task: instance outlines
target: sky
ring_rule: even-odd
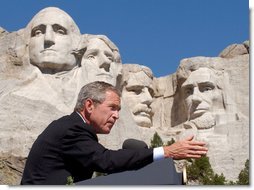
[[[77,24],[82,34],[101,34],[105,35],[113,41],[119,49],[123,63],[133,63],[143,65],[151,68],[155,77],[165,76],[174,73],[179,65],[181,59],[198,56],[216,57],[224,49],[229,45],[236,43],[240,44],[250,39],[249,18],[249,0],[106,0],[25,0],[5,0],[1,1],[0,12],[0,26],[10,32],[18,30],[25,27],[35,14],[44,8],[52,6],[60,8],[69,14]]]

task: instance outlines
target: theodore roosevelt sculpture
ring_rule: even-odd
[[[123,88],[122,91],[122,98],[129,108],[132,114],[134,120],[137,124],[138,126],[143,127],[148,127],[148,128],[152,126],[152,114],[153,116],[152,110],[150,106],[152,102],[153,98],[153,76],[152,72],[148,67],[140,65],[134,64],[123,64],[123,80],[122,84]]]

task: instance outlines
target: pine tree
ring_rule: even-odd
[[[153,139],[151,141],[151,145],[150,146],[151,148],[155,148],[158,147],[163,146],[163,142],[161,138],[156,131],[154,135],[153,134]]]
[[[187,172],[188,180],[191,181],[197,181],[202,184],[205,185],[225,185],[226,181],[226,180],[223,174],[219,175],[214,173],[209,161],[209,158],[205,156],[202,157],[193,161],[192,161],[191,165],[187,166]]]
[[[68,176],[67,178],[67,182],[66,185],[74,185],[74,178],[72,176]]]
[[[245,168],[242,170],[241,171],[238,177],[238,181],[236,183],[239,185],[249,185],[249,159],[247,159],[245,163]]]
[[[172,137],[170,141],[169,142],[168,140],[166,145],[169,146],[175,143],[175,141]]]

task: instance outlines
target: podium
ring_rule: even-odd
[[[177,173],[174,164],[173,160],[170,158],[166,159],[165,159],[158,161],[156,161],[138,170],[127,171],[123,172],[116,173],[105,176],[96,177],[91,179],[86,180],[75,183],[75,185],[183,185],[183,173]]]

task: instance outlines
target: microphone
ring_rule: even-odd
[[[135,139],[127,139],[123,142],[122,149],[142,149],[146,148],[147,150],[148,146],[144,141],[143,141]]]

